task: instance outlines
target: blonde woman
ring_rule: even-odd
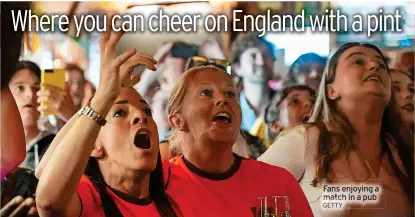
[[[183,208],[184,216],[195,216],[202,217],[225,216],[252,217],[258,207],[258,197],[269,196],[288,196],[292,217],[311,217],[312,213],[301,189],[293,176],[284,169],[241,157],[233,153],[232,148],[238,136],[241,126],[241,108],[238,102],[237,88],[230,75],[218,68],[211,66],[197,66],[186,71],[173,89],[168,104],[169,122],[173,129],[173,143],[178,142],[183,155],[172,160],[173,164],[169,169],[167,184],[167,192],[182,206],[188,206],[192,209]]]

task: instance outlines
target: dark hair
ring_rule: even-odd
[[[311,96],[315,96],[316,94],[314,90],[313,89],[306,85],[293,85],[286,87],[281,91],[275,93],[266,109],[265,110],[264,117],[265,123],[269,124],[275,120],[278,120],[279,117],[280,107],[279,107],[282,102],[291,92],[296,91],[308,91]]]
[[[155,170],[150,173],[150,184],[149,188],[150,196],[154,203],[160,215],[164,217],[177,217],[182,215],[178,206],[172,198],[165,193],[164,183],[162,163],[160,154],[158,155],[157,164]],[[84,174],[89,178],[98,192],[100,196],[102,207],[104,211],[106,217],[121,217],[123,216],[112,198],[109,194],[106,188],[107,186],[105,181],[100,171],[98,163],[96,159],[91,156],[88,161],[86,169]]]
[[[325,179],[330,182],[332,179],[330,172],[333,161],[344,154],[349,152],[356,146],[351,138],[356,133],[356,130],[350,122],[346,115],[337,109],[334,102],[326,97],[326,86],[334,81],[336,71],[340,56],[346,51],[352,47],[361,46],[372,49],[379,54],[387,67],[386,60],[381,51],[375,46],[370,44],[350,43],[346,43],[339,47],[330,57],[322,78],[317,99],[313,109],[309,127],[316,126],[319,130],[317,155],[315,159],[317,168],[316,171],[316,177],[313,181],[314,187],[321,179]],[[386,106],[383,114],[381,130],[382,146],[382,151],[386,156],[391,164],[393,170],[411,201],[414,202],[414,158],[413,154],[414,150],[414,135],[407,126],[403,120],[396,102],[395,94],[392,90],[392,95],[388,106]],[[390,150],[390,146],[396,149],[403,166],[403,171],[398,167],[393,156],[392,150]],[[337,124],[339,128],[340,132],[334,132],[329,130],[326,125],[328,122]]]
[[[64,71],[70,72],[75,71],[80,72],[83,77],[84,75],[84,70],[76,64],[74,63],[66,63],[64,69],[66,70]]]
[[[275,54],[274,52],[275,48],[273,44],[263,38],[258,36],[258,33],[252,32],[248,32],[250,33],[240,33],[232,44],[231,51],[230,49],[229,59],[232,64],[239,63],[240,59],[240,57],[245,50],[249,48],[254,47],[262,48],[269,53],[273,60],[275,60]]]
[[[319,73],[323,74],[324,67],[327,61],[327,58],[321,56],[315,53],[306,53],[301,55],[290,65],[289,72],[288,71],[286,82],[284,83],[291,84],[297,84],[298,82],[295,75],[301,73],[306,73],[305,69],[303,68],[307,68],[307,65],[314,64],[322,65],[321,72]]]
[[[22,39],[23,33],[19,28],[15,31],[12,24],[13,23],[12,18],[11,11],[17,12],[18,10],[22,11],[30,9],[30,2],[0,2],[1,12],[1,73],[1,89],[8,87],[8,84],[11,78],[16,71],[15,70],[18,59],[19,58],[22,46]]]
[[[16,72],[23,69],[27,69],[34,73],[40,80],[41,76],[41,70],[37,64],[31,61],[19,61],[17,64],[16,68]]]
[[[34,174],[34,171],[26,168],[18,167],[14,172],[6,176],[1,182],[1,205],[3,206],[9,202],[15,197],[20,195],[25,198],[34,196],[38,182],[38,181]]]

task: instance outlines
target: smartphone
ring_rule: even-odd
[[[65,73],[64,69],[46,69],[41,72],[41,83],[43,83],[55,86],[62,89],[65,89]],[[45,116],[50,115],[55,115],[55,113],[53,112],[42,112],[41,114]],[[48,100],[43,102],[41,102],[41,106],[44,106],[49,104]],[[41,90],[45,90],[48,88],[42,87],[41,86]]]
[[[186,59],[193,56],[198,56],[198,47],[197,45],[189,44],[181,42],[178,42],[174,44],[171,49],[171,56],[173,57],[186,58]]]

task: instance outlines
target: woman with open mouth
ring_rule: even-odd
[[[410,74],[400,70],[395,69],[391,69],[391,75],[394,89],[396,94],[397,102],[402,114],[405,121],[408,125],[413,132],[414,130],[414,117],[415,119],[414,112],[414,82],[411,78]]]
[[[414,216],[414,134],[410,131],[401,117],[392,88],[392,80],[385,56],[376,46],[368,44],[348,43],[339,47],[330,57],[321,82],[316,102],[309,123],[305,126],[301,126],[289,132],[271,146],[278,150],[273,157],[280,163],[274,164],[287,169],[296,177],[306,195],[315,216],[333,217],[338,216],[350,217],[367,216],[387,217],[392,216]],[[324,197],[328,195],[323,193],[333,186],[347,186],[379,187],[376,199],[369,202],[343,200],[341,207],[334,208]]]
[[[89,103],[79,111],[79,116],[74,116],[59,133],[46,154],[42,165],[38,167],[37,175],[40,179],[37,190],[36,199],[37,206],[40,216],[103,216],[110,217],[135,216],[158,217],[162,216],[173,217],[179,216],[180,211],[174,202],[164,191],[163,172],[161,160],[159,153],[157,127],[152,117],[152,113],[149,106],[132,87],[122,87],[131,80],[130,85],[139,79],[131,78],[131,73],[135,67],[141,65],[155,71],[156,61],[150,56],[131,50],[124,52],[121,56],[116,55],[116,46],[123,33],[106,31],[103,35],[100,42],[101,58],[101,70],[99,86],[95,95]],[[107,29],[112,29],[109,16]]]
[[[231,76],[224,71],[214,66],[195,66],[184,73],[172,91],[167,108],[169,115],[169,122],[173,130],[173,138],[170,142],[178,142],[183,155],[172,159],[173,163],[169,169],[170,173],[167,179],[167,192],[181,205],[190,206],[192,209],[182,209],[191,212],[182,214],[186,216],[211,217],[215,216],[222,217],[227,216],[250,217],[255,216],[262,211],[258,201],[258,197],[288,197],[287,206],[291,207],[285,210],[284,216],[303,217],[313,217],[311,210],[303,193],[294,177],[284,169],[253,160],[240,157],[232,152],[232,147],[236,140],[241,127],[241,108],[238,102],[237,89]],[[276,214],[267,213],[271,216]],[[272,207],[271,203],[267,209]]]

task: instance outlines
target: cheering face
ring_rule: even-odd
[[[280,103],[279,126],[284,129],[294,127],[300,124],[307,122],[313,105],[315,100],[315,98],[311,95],[309,91],[303,90],[294,90]]]
[[[236,66],[236,70],[238,71],[238,75],[252,82],[257,83],[264,83],[268,81],[271,77],[272,73],[272,64],[273,62],[271,56],[264,52],[260,48],[252,47],[247,49],[241,54],[239,62]]]
[[[134,89],[130,88],[122,88],[121,93],[115,101],[111,109],[106,118],[107,122],[100,132],[98,137],[96,146],[103,149],[99,156],[93,156],[100,158],[104,161],[108,161],[108,165],[114,165],[131,170],[138,170],[148,172],[155,170],[159,149],[157,127],[152,117],[152,113],[150,107]]]
[[[369,103],[361,100],[370,100],[371,103],[374,102],[380,106],[384,107],[389,103],[391,96],[391,78],[386,65],[380,54],[371,48],[360,46],[355,46],[345,51],[339,58],[336,70],[336,74],[333,83],[328,85],[328,97],[332,99],[337,99],[340,103],[343,99],[346,102],[352,101],[360,103],[364,102]]]
[[[205,71],[198,72],[192,77],[184,97],[181,113],[183,117],[184,124],[191,135],[198,141],[209,141],[223,143],[231,147],[236,140],[241,126],[241,109],[237,97],[237,91],[234,83],[230,76],[222,71],[206,67]]]
[[[9,85],[13,95],[16,101],[24,127],[30,127],[37,126],[37,122],[39,118],[40,114],[37,109],[38,105],[36,92],[39,90],[39,86],[40,82],[38,77],[33,72],[28,69],[22,69],[17,71],[10,81]]]
[[[396,94],[398,105],[399,106],[405,121],[410,125],[414,123],[414,82],[406,75],[402,73],[398,72],[393,72],[391,73],[393,84],[393,86]]]

